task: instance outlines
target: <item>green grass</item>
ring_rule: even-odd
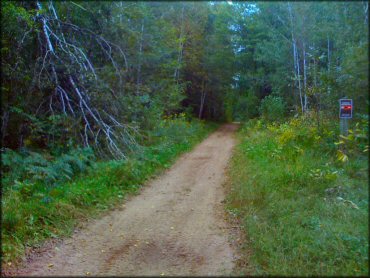
[[[243,248],[247,248],[252,255],[243,258],[249,262],[249,267],[240,271],[254,275],[351,275],[368,275],[368,155],[363,150],[368,141],[356,133],[354,139],[343,147],[348,158],[347,162],[338,161],[336,154],[338,147],[334,143],[339,135],[334,131],[335,125],[324,124],[320,133],[308,117],[308,119],[295,119],[281,125],[268,125],[258,121],[250,122],[238,132],[240,143],[235,151],[230,170],[230,193],[228,197],[228,210],[241,219],[246,236]],[[368,134],[365,125],[362,130],[363,134]]]
[[[127,160],[102,162],[95,163],[88,171],[76,177],[69,182],[65,182],[56,186],[47,186],[42,183],[31,183],[23,182],[19,187],[13,187],[5,191],[2,200],[2,263],[15,262],[22,257],[27,246],[38,246],[46,239],[69,235],[81,220],[91,217],[96,217],[101,212],[109,209],[122,202],[127,195],[137,193],[145,181],[157,174],[162,170],[169,167],[180,154],[189,150],[216,128],[216,124],[208,124],[195,120],[188,122],[183,119],[166,119],[151,134],[150,144],[142,148],[142,152],[130,156]]]

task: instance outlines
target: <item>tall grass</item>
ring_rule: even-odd
[[[56,238],[70,234],[74,227],[82,220],[92,216],[96,216],[100,212],[113,207],[118,203],[122,202],[127,195],[136,193],[146,180],[171,165],[177,156],[193,147],[215,128],[216,124],[206,124],[198,120],[187,121],[183,116],[164,120],[153,130],[149,133],[148,144],[142,148],[140,152],[131,155],[128,159],[119,161],[97,162],[90,166],[88,170],[68,181],[62,179],[56,183],[52,180],[47,184],[38,179],[28,176],[21,181],[17,181],[5,191],[2,200],[2,263],[17,260],[23,256],[26,246],[36,246],[48,238]],[[5,176],[6,180],[10,185],[9,176]]]
[[[239,132],[240,145],[236,149],[232,162],[230,175],[231,183],[231,191],[228,197],[228,210],[241,219],[247,236],[244,246],[252,254],[249,258],[249,268],[244,270],[251,274],[264,275],[368,275],[368,160],[366,148],[368,144],[366,120],[358,124],[351,134],[340,143],[337,128],[332,122],[327,121],[318,129],[310,118],[299,118],[280,124],[269,124],[258,120],[247,123]],[[347,159],[337,154],[344,154]]]

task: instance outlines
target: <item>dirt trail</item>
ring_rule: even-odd
[[[206,275],[230,275],[234,265],[234,253],[228,241],[227,225],[222,203],[225,196],[222,184],[224,180],[224,172],[234,144],[233,133],[236,129],[237,125],[224,125],[200,144],[192,151],[184,155],[168,170],[164,174],[149,182],[139,195],[135,196],[119,209],[114,210],[102,218],[88,223],[85,228],[77,232],[70,238],[63,241],[55,248],[51,248],[38,257],[32,258],[24,269],[20,270],[17,275],[51,275],[129,275],[150,275],[154,276],[165,275],[201,276]]]

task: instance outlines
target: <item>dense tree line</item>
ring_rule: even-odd
[[[2,13],[2,103],[1,122],[2,146],[8,148],[44,148],[65,150],[74,146],[93,146],[98,154],[122,158],[145,137],[145,132],[153,128],[164,115],[186,112],[200,118],[219,120],[245,119],[258,116],[261,112],[260,103],[267,96],[279,97],[286,114],[309,113],[336,115],[339,97],[354,98],[356,111],[365,114],[368,110],[368,2],[310,2],[290,3],[198,2],[116,2],[2,1]]]
[[[289,112],[298,113],[305,113],[310,111],[323,112],[330,115],[338,116],[338,99],[342,97],[353,98],[358,113],[367,113],[368,105],[368,2],[320,2],[270,3],[258,2],[254,4],[242,4],[234,5],[239,16],[235,23],[237,48],[236,59],[237,69],[235,75],[237,79],[236,86],[239,90],[239,95],[233,100],[242,111],[253,103],[270,94],[282,97],[286,104]],[[247,116],[255,116],[258,111],[254,109],[252,104]]]

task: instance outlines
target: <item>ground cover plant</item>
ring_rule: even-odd
[[[238,135],[240,143],[235,152],[230,173],[231,183],[231,191],[228,201],[228,211],[241,219],[246,233],[246,240],[244,248],[250,249],[251,255],[248,269],[243,270],[253,274],[291,275],[366,275],[368,271],[368,198],[368,122],[366,118],[352,125],[352,129],[347,137],[340,137],[336,121],[324,120],[319,128],[310,116],[293,118],[280,124],[257,120],[251,120],[242,127]]]
[[[218,125],[197,120],[188,121],[184,114],[168,117],[160,122],[157,127],[150,132],[147,145],[142,146],[139,152],[133,153],[125,160],[115,160],[96,162],[90,149],[73,151],[68,155],[64,155],[48,161],[45,157],[40,154],[30,153],[25,159],[21,160],[21,154],[15,153],[6,153],[6,166],[19,168],[3,173],[3,179],[5,186],[2,199],[2,242],[3,262],[10,263],[22,256],[27,246],[39,246],[46,238],[57,238],[69,234],[79,221],[93,216],[97,213],[114,207],[117,203],[121,203],[126,196],[138,192],[146,180],[162,170],[169,167],[178,155],[188,150],[213,130]]]

